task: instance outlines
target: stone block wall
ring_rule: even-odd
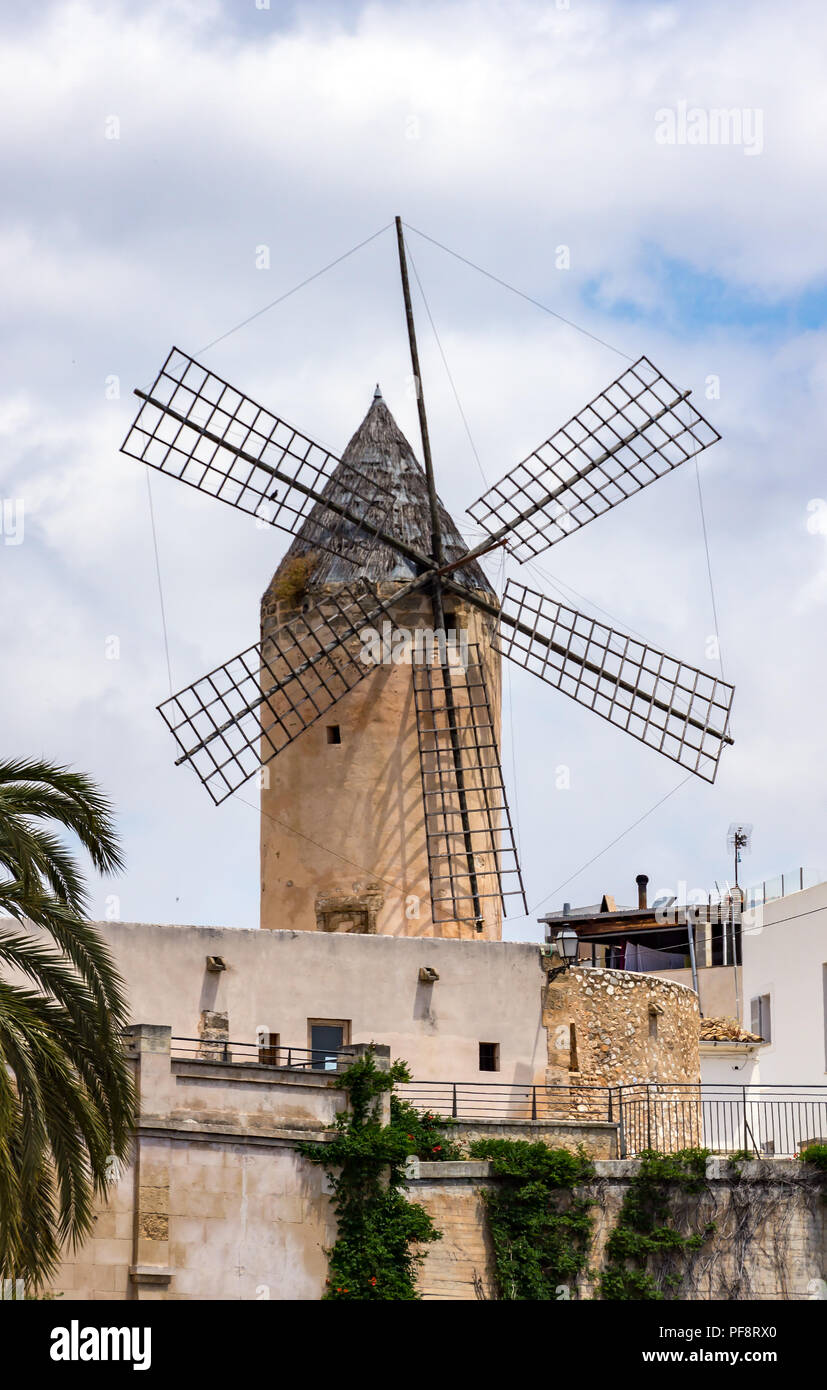
[[[686,1231],[699,1230],[710,1220],[718,1227],[709,1242],[687,1262],[684,1255],[670,1256],[660,1269],[683,1277],[675,1293],[680,1301],[733,1300],[792,1300],[823,1299],[827,1293],[827,1205],[813,1173],[794,1160],[768,1160],[740,1165],[740,1172],[724,1158],[707,1161],[707,1190],[700,1195],[676,1200],[673,1219],[687,1221]],[[421,1163],[409,1183],[409,1196],[423,1205],[443,1232],[443,1240],[427,1248],[419,1286],[424,1299],[478,1300],[497,1296],[490,1242],[487,1235],[482,1191],[497,1187],[488,1163]],[[596,1276],[604,1264],[606,1243],[638,1166],[635,1160],[596,1161],[596,1179],[582,1190],[594,1200],[590,1274]],[[593,1277],[571,1290],[571,1298],[592,1298],[594,1289]]]

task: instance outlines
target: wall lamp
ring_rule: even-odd
[[[553,942],[558,954],[562,959],[564,963],[549,972],[549,981],[553,980],[570,969],[577,959],[579,943],[579,938],[575,929],[567,925],[559,931]]]

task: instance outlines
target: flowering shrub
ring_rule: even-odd
[[[428,1112],[421,1114],[408,1102],[391,1095],[391,1126],[399,1130],[407,1145],[406,1153],[427,1161],[461,1160],[465,1155],[461,1146],[444,1133],[457,1122]]]

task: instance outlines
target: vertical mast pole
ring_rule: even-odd
[[[433,465],[416,337],[401,217],[395,217],[401,276],[411,359],[415,388],[430,509],[432,541],[432,557],[438,566],[444,565],[444,557],[441,526]],[[438,577],[433,584],[433,590],[440,613],[442,613],[442,586]],[[444,630],[444,622],[440,621],[437,627]]]
[[[430,584],[434,621],[441,658],[442,676],[459,804],[465,855],[472,899],[476,931],[482,931],[484,925],[468,810],[460,742],[448,660],[442,585],[440,578],[436,575]],[[444,563],[443,539],[418,352],[401,217],[395,219],[401,278],[411,359],[416,395],[431,520],[431,554],[436,566],[441,567]],[[456,901],[451,880],[452,896],[456,910]],[[436,751],[437,771],[440,754]],[[450,856],[449,844],[446,839],[446,847]]]

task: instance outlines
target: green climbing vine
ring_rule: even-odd
[[[382,1125],[380,1111],[382,1093],[392,1092],[395,1084],[411,1080],[404,1062],[396,1061],[385,1071],[378,1068],[372,1052],[366,1053],[334,1080],[333,1085],[347,1092],[349,1108],[337,1116],[332,1139],[325,1144],[305,1143],[297,1147],[306,1158],[324,1168],[331,1185],[338,1229],[335,1244],[328,1250],[329,1270],[325,1300],[417,1300],[416,1275],[423,1258],[419,1247],[442,1238],[427,1212],[405,1196],[404,1164],[408,1155],[415,1153],[432,1161],[452,1156],[455,1146],[443,1134],[444,1121],[433,1115],[419,1116],[410,1105],[391,1095],[391,1123]]]
[[[678,1287],[682,1278],[676,1273],[656,1274],[650,1269],[653,1259],[671,1254],[698,1250],[709,1240],[716,1228],[714,1222],[706,1223],[700,1232],[685,1235],[669,1222],[670,1209],[675,1193],[698,1194],[706,1188],[705,1168],[708,1151],[703,1149],[688,1149],[664,1155],[648,1150],[641,1153],[639,1169],[624,1198],[617,1222],[608,1239],[606,1249],[607,1262],[599,1278],[599,1298],[606,1300],[661,1300]]]
[[[575,1194],[573,1189],[593,1176],[594,1168],[586,1155],[523,1140],[481,1139],[471,1143],[469,1150],[471,1158],[490,1160],[493,1174],[501,1180],[496,1190],[486,1189],[483,1194],[494,1254],[497,1282],[502,1300],[550,1301],[568,1297],[579,1276],[585,1272],[591,1233],[590,1200]]]

